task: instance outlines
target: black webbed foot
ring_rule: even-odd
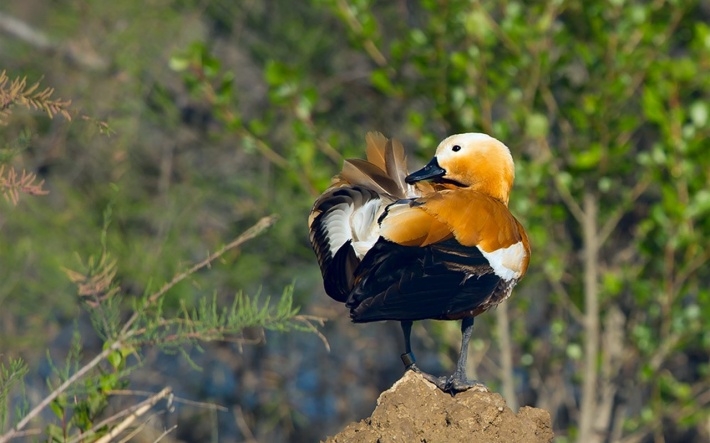
[[[416,364],[412,362],[409,366],[406,366],[406,370],[410,370],[420,375],[428,381],[434,384],[440,388],[445,385],[447,381],[447,377],[437,377],[430,374],[422,371]],[[406,354],[403,354],[402,357],[403,361]]]
[[[447,377],[443,386],[437,385],[443,391],[452,395],[472,389],[483,392],[489,392],[488,388],[482,383],[480,381],[467,379],[464,375],[455,373],[448,378]]]
[[[482,383],[476,380],[469,380],[463,375],[457,372],[448,377],[442,376],[438,377],[422,371],[416,364],[414,357],[411,353],[401,354],[401,358],[406,370],[410,370],[419,374],[428,381],[435,385],[444,392],[448,393],[453,396],[458,393],[473,389],[484,392],[488,392],[488,388]]]

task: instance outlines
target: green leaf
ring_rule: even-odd
[[[549,130],[549,123],[548,119],[545,115],[538,113],[532,113],[527,116],[525,124],[525,131],[527,136],[535,139],[546,138],[548,134]]]
[[[116,350],[112,352],[107,356],[107,359],[111,365],[114,369],[119,369],[122,365],[123,361],[123,357],[121,352],[118,350]]]
[[[190,64],[189,59],[183,56],[172,56],[169,60],[168,64],[171,69],[178,72],[182,72],[188,68]]]
[[[648,119],[659,124],[666,123],[666,113],[662,102],[657,91],[656,91],[650,87],[646,87],[643,92],[642,99],[644,113]]]
[[[690,108],[690,116],[695,126],[700,128],[706,126],[708,119],[708,106],[706,102],[702,101],[695,101]]]
[[[284,63],[273,60],[269,60],[266,64],[264,72],[265,79],[269,85],[273,86],[277,86],[282,84],[287,81],[291,80],[290,69]]]
[[[475,10],[465,16],[464,26],[467,33],[476,37],[482,40],[486,40],[490,35],[492,38],[492,29],[486,14],[483,11]]]
[[[62,419],[64,418],[65,405],[65,400],[63,396],[61,396],[56,399],[50,403],[50,408],[54,413],[57,418]]]
[[[573,156],[573,164],[576,168],[583,169],[591,169],[596,167],[599,163],[602,157],[602,151],[601,147],[597,144],[591,144],[588,148],[583,150],[580,152],[575,152]]]
[[[389,78],[388,74],[382,69],[378,69],[373,71],[370,77],[370,80],[373,86],[379,90],[384,93],[390,93],[394,91],[394,87]]]
[[[576,343],[570,343],[566,348],[566,353],[569,358],[573,360],[580,360],[582,356],[582,349],[580,345]]]
[[[710,190],[705,189],[701,189],[694,195],[687,209],[686,213],[689,218],[695,218],[703,216],[710,213]]]

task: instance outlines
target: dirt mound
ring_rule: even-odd
[[[506,404],[502,396],[496,393],[469,391],[452,396],[442,392],[418,374],[409,371],[388,390],[382,393],[371,416],[359,422],[350,424],[341,433],[327,439],[325,443],[400,443],[422,442],[437,443],[454,442],[547,443],[553,440],[553,434],[550,415],[547,411],[523,406],[516,415]]]

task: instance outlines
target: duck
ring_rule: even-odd
[[[348,159],[322,195],[316,199],[308,218],[309,238],[320,268],[326,294],[347,307],[352,322],[399,321],[404,338],[404,352],[400,357],[406,369],[418,372],[443,391],[452,395],[477,387],[485,390],[485,384],[466,377],[467,354],[475,318],[506,300],[527,271],[531,254],[529,239],[523,225],[509,212],[508,203],[515,176],[514,162],[509,148],[499,140],[484,133],[465,133],[448,136],[439,144],[432,159],[421,169],[409,174],[403,145],[395,139],[389,139],[380,133],[372,132],[366,135],[366,159]],[[461,321],[461,345],[455,370],[451,375],[437,377],[419,369],[412,351],[411,334],[413,322],[428,319]]]

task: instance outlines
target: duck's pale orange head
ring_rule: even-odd
[[[506,145],[494,138],[482,133],[465,133],[451,136],[442,141],[437,148],[434,158],[423,168],[409,175],[405,180],[411,184],[424,180],[429,180],[440,183],[449,188],[468,189],[486,194],[507,204],[514,179],[514,163],[509,150]]]

